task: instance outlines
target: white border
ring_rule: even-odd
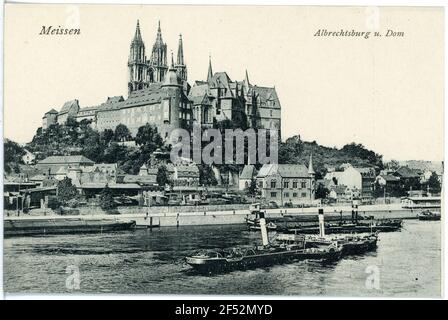
[[[4,80],[3,66],[4,60],[3,51],[4,3],[30,3],[37,4],[41,3],[62,4],[74,3],[79,4],[162,4],[178,5],[182,4],[205,5],[277,5],[338,6],[419,6],[423,7],[434,6],[445,7],[446,16],[446,1],[389,0],[363,1],[330,1],[318,0],[314,1],[280,0],[276,1],[270,0],[234,0],[224,1],[210,0],[206,1],[202,0],[191,1],[185,0],[181,1],[121,0],[102,0],[86,1],[72,0],[66,1],[50,0],[42,1],[36,0],[14,1],[2,1],[0,14],[3,19],[0,27],[1,35],[1,64],[0,69],[2,77],[0,89],[1,99],[0,105],[1,115],[0,119],[1,135],[3,139],[3,86]],[[378,300],[382,299],[395,300],[422,300],[418,298],[399,298],[377,297],[340,297],[318,296],[309,297],[303,296],[268,296],[234,295],[149,295],[116,295],[66,294],[61,295],[47,294],[43,295],[29,294],[9,294],[5,296],[3,290],[3,219],[0,219],[0,234],[1,240],[0,252],[1,256],[0,263],[0,295],[2,299],[27,299],[47,300],[51,299],[62,300],[146,300],[223,300],[236,299],[259,300],[328,300],[332,299],[339,300]],[[446,275],[447,268],[445,251],[448,246],[448,242],[445,236],[445,231],[448,224],[445,215],[442,219],[442,264],[441,269],[442,273],[441,294],[442,298],[446,299],[445,291],[448,284]],[[1,190],[3,195],[3,143],[0,145],[0,158]],[[447,51],[447,20],[445,15],[444,38],[445,43],[444,48],[445,58]],[[444,129],[444,158],[447,159],[447,151],[446,144],[447,133]],[[0,210],[3,210],[3,197],[0,197]],[[444,196],[443,205],[443,210],[448,202]],[[447,115],[444,111],[444,123],[447,124]],[[445,78],[445,85],[445,98],[448,91]],[[447,175],[445,169],[443,181],[446,182]],[[444,67],[446,76],[448,68],[445,62]],[[444,98],[444,105],[446,108],[446,102]]]

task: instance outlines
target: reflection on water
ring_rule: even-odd
[[[247,232],[243,226],[206,226],[171,228],[150,231],[140,230],[119,233],[10,238],[4,240],[4,271],[5,293],[130,293],[175,294],[239,294],[292,295],[312,296],[317,295],[340,296],[440,296],[441,266],[441,222],[425,222],[407,220],[401,232],[381,233],[377,251],[358,256],[347,257],[332,265],[324,266],[318,263],[305,261],[259,269],[209,276],[196,275],[182,260],[185,256],[201,248],[224,248],[239,245],[249,245],[260,241],[258,234]],[[67,266],[76,266],[80,272],[80,290],[70,290],[66,288]],[[365,270],[370,266],[376,266],[379,273],[379,289],[370,289],[365,283],[369,274]]]

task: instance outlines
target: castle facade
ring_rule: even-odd
[[[205,128],[213,127],[216,123],[227,120],[241,128],[275,129],[281,137],[281,105],[275,87],[258,86],[250,83],[247,71],[243,81],[233,81],[226,72],[213,72],[210,58],[207,76],[205,80],[194,82],[192,87],[188,82],[186,61],[184,57],[182,36],[180,34],[176,61],[171,54],[171,62],[168,66],[167,45],[163,40],[159,21],[156,38],[148,60],[145,47],[138,20],[135,33],[130,45],[129,57],[127,62],[128,72],[128,97],[119,96],[109,97],[102,103],[96,106],[81,107],[76,99],[66,102],[59,111],[52,109],[44,114],[42,125],[43,130],[56,123],[63,124],[71,117],[77,121],[88,120],[92,127],[100,131],[107,129],[114,130],[117,125],[122,124],[126,125],[134,136],[137,132],[138,128],[148,123],[156,126],[162,138],[166,139],[174,128],[190,129],[195,122]]]

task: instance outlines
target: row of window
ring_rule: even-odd
[[[271,198],[277,198],[277,192],[271,192],[270,194]],[[288,192],[286,192],[283,194],[284,198],[288,198],[290,197],[290,193]],[[293,194],[292,192],[292,197],[295,198],[299,197],[298,196],[298,193],[294,192]],[[302,199],[303,198],[307,197],[307,193],[303,192],[301,194]]]
[[[283,184],[283,188],[289,188],[290,186],[290,185],[289,181],[284,181]],[[277,188],[277,182],[275,181],[271,181],[271,188],[273,189]],[[302,181],[301,183],[300,181],[300,187],[303,188],[307,188],[307,184],[306,181]],[[293,181],[292,184],[292,188],[298,188],[298,184],[299,185],[297,181]]]
[[[190,113],[185,113],[181,111],[179,113],[179,118],[182,119],[190,120]]]

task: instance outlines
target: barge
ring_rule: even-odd
[[[29,236],[57,234],[97,233],[130,230],[135,228],[137,222],[133,221],[101,219],[64,218],[46,219],[4,219],[4,233],[5,237],[16,236]]]

